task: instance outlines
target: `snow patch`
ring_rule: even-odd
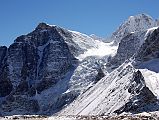
[[[97,47],[95,48],[88,49],[85,53],[80,55],[78,58],[80,60],[81,60],[89,56],[97,56],[102,57],[108,55],[112,55],[112,56],[116,53],[118,46],[113,46],[112,44],[114,43],[110,42],[112,43],[106,43],[99,41],[96,40]]]
[[[153,27],[149,29],[147,29],[147,31],[145,35],[146,36],[147,36],[151,33],[156,29],[159,27],[158,25],[157,27]]]
[[[153,93],[157,98],[158,100],[159,98],[159,73],[154,72],[147,69],[140,69],[140,70],[142,73],[144,77],[146,84]]]
[[[156,95],[159,100],[159,66],[158,68],[159,64],[159,59],[152,59],[154,60],[150,60],[145,62],[140,65],[139,64],[139,68],[143,75],[145,79],[146,84],[149,88],[154,94],[155,95]]]

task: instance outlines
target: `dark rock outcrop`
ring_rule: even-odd
[[[120,41],[119,46],[117,50],[117,52],[115,56],[109,58],[107,63],[106,66],[111,68],[113,69],[118,67],[124,62],[132,57],[137,53],[140,48],[142,44],[142,42],[145,36],[146,32],[147,31],[142,31],[144,32],[131,33],[129,34]]]
[[[144,109],[144,106],[150,106],[151,104],[155,104],[158,106],[155,107],[159,106],[156,104],[157,102],[157,98],[156,97],[146,85],[145,82],[144,77],[143,77],[141,72],[139,70],[133,74],[133,79],[132,77],[131,83],[128,89],[128,91],[131,95],[131,97],[129,101],[130,102],[127,102],[124,106],[119,109],[115,111],[115,113],[120,114],[123,112],[130,112],[135,113],[144,112],[142,111],[148,112],[152,110],[152,108],[150,108]]]
[[[7,97],[6,101],[3,101],[2,104],[2,108],[0,109],[4,110],[2,111],[7,113],[10,114],[9,112],[12,112],[14,110],[18,110],[15,112],[19,113],[17,112],[21,113],[19,110],[21,109],[23,112],[23,114],[31,114],[35,113],[34,114],[38,112],[40,109],[39,105],[38,104],[37,100],[31,99],[30,100],[24,97],[17,95],[19,96],[10,96],[10,98]]]
[[[4,65],[5,60],[7,52],[7,47],[5,46],[0,46],[0,73],[1,73],[3,65]]]
[[[27,35],[23,35],[17,38],[13,44],[7,49],[6,47],[0,47],[0,97],[4,97],[9,95],[17,96],[17,94],[20,98],[15,98],[14,102],[2,102],[3,109],[2,110],[10,112],[15,109],[22,109],[28,111],[35,113],[40,109],[35,107],[39,106],[37,100],[29,100],[29,97],[20,97],[20,95],[33,96],[36,94],[36,90],[39,94],[43,91],[56,84],[69,70],[73,65],[75,59],[68,46],[63,36],[59,32],[59,28],[55,26],[50,26],[44,23],[40,23],[35,30]],[[67,35],[63,31],[63,34]]]
[[[152,34],[149,35],[145,41],[145,42],[141,47],[139,50],[139,51],[136,56],[136,60],[143,61],[147,61],[153,58],[159,58],[159,28],[155,29],[152,33]]]

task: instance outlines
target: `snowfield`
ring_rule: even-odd
[[[80,60],[81,60],[89,56],[96,56],[103,57],[107,55],[107,56],[111,55],[111,56],[115,55],[116,52],[118,47],[117,45],[113,45],[113,42],[107,43],[101,42],[103,41],[97,41],[96,39],[96,43],[97,47],[95,48],[88,49],[85,53],[80,55],[78,58]]]

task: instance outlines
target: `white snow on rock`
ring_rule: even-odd
[[[99,41],[96,40],[96,43],[97,47],[89,49],[83,54],[82,54],[78,57],[80,61],[81,60],[86,57],[89,56],[97,56],[102,57],[107,55],[111,55],[111,56],[115,55],[115,54],[117,50],[118,46],[113,45],[112,41],[111,43],[106,43]]]
[[[154,30],[158,28],[158,26],[156,27],[154,27],[147,29],[147,31],[145,35],[146,36],[147,36],[153,32]]]
[[[120,67],[99,81],[95,86],[91,88],[87,91],[78,97],[76,100],[63,110],[62,111],[59,115],[99,115],[112,113],[114,110],[118,109],[124,105],[128,100],[130,96],[130,93],[124,89],[126,89],[128,85],[129,87],[130,80],[132,77],[132,76],[134,69],[131,65],[130,63],[125,63],[127,64],[124,64]]]
[[[159,99],[159,66],[158,68],[159,64],[159,59],[152,59],[154,60],[150,60],[143,63],[139,66],[140,70],[142,73],[144,77],[146,84],[156,97]]]
[[[76,31],[68,30],[68,31],[72,33],[73,38],[72,38],[75,43],[79,45],[82,49],[88,49],[94,47],[95,48],[99,46],[97,45],[95,40],[89,36],[87,35]]]
[[[131,16],[127,19],[129,20],[126,20],[123,24],[122,23],[119,27],[112,35],[111,39],[115,40],[116,43],[119,43],[121,39],[127,35],[127,34],[131,33],[144,31],[150,28],[158,26],[157,25],[157,24],[155,20],[152,20],[154,19],[150,16],[146,14],[137,14],[139,15]]]

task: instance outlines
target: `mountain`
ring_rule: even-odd
[[[62,107],[71,102],[79,95],[94,84],[104,76],[102,69],[101,57],[106,55],[107,56],[111,54],[111,51],[107,53],[98,54],[101,50],[105,49],[109,49],[111,44],[102,42],[102,41],[92,39],[92,38],[84,34],[74,31],[68,30],[54,25],[52,26],[44,23],[40,23],[35,29],[34,31],[26,35],[23,35],[17,38],[8,48],[4,46],[0,48],[0,86],[1,90],[0,93],[0,97],[2,98],[0,103],[2,107],[0,108],[1,114],[7,115],[18,114],[52,114],[58,111],[63,108]],[[115,46],[112,50],[113,54],[116,50]]]
[[[126,36],[131,33],[143,31],[150,28],[157,26],[157,24],[155,20],[152,20],[154,19],[150,16],[146,14],[137,14],[139,15],[131,16],[127,19],[129,20],[127,20],[119,26],[119,28],[112,34],[111,39],[115,40],[115,44],[117,44],[121,41],[120,40]]]
[[[158,97],[159,99],[159,89],[158,85],[159,71],[158,67],[159,63],[158,57],[159,53],[159,29],[156,21],[146,14],[138,14],[140,15],[132,16],[126,21],[112,34],[111,38],[112,42],[102,42],[104,40],[94,35],[89,36],[75,31],[65,29],[55,25],[49,25],[45,23],[41,23],[31,32],[26,35],[23,35],[17,38],[8,48],[4,46],[0,46],[0,115],[15,115],[17,114],[22,115],[26,114],[33,115],[37,114],[40,115],[93,115],[109,115],[129,113],[134,114],[145,112],[153,112],[159,110]]]
[[[158,74],[159,70],[157,66],[159,63],[158,59],[158,55],[159,27],[154,27],[138,32],[134,32],[129,34],[120,40],[119,47],[118,47],[116,55],[107,59],[109,59],[105,66],[107,71],[110,73],[103,78],[96,84],[82,95],[80,96],[72,103],[60,112],[59,115],[105,115],[112,114],[117,113],[115,114],[120,114],[124,112],[133,113],[147,112],[158,111],[158,94]]]
[[[93,87],[89,89],[68,106],[59,113],[59,115],[105,115],[120,114],[124,112],[136,114],[138,113],[147,112],[158,111],[159,109],[158,98],[159,92],[158,94],[159,86],[158,88],[159,79],[158,81],[159,75],[158,71],[159,73],[158,64],[159,66],[158,54],[159,28],[157,28],[148,36],[143,44],[138,48],[138,52],[135,52],[134,56],[132,56],[132,59],[126,59],[122,64],[107,75],[98,82]],[[132,41],[133,44],[134,40],[130,37],[129,42]],[[126,47],[125,46],[125,50],[131,50]],[[131,45],[130,42],[129,45]],[[117,54],[119,54],[118,51]]]

